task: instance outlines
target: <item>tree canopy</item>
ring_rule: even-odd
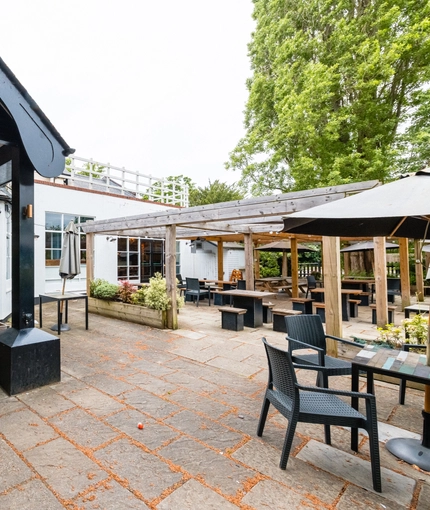
[[[205,187],[192,187],[190,190],[190,206],[204,205],[244,199],[244,195],[237,186],[236,184],[230,185],[223,183],[218,180],[211,182],[209,179],[209,185]]]
[[[246,133],[231,154],[227,167],[243,172],[241,184],[247,185],[255,196],[279,190],[283,192],[371,179],[388,180],[402,170],[414,171],[422,167],[430,158],[430,11],[429,2],[420,0],[254,0],[256,27],[249,48],[253,76],[248,82],[249,96],[245,113]]]

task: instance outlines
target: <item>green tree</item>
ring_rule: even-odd
[[[223,183],[216,179],[213,183],[209,180],[209,185],[205,187],[201,187],[193,188],[190,192],[190,206],[204,205],[231,201],[244,199],[244,195],[236,184],[230,185]]]
[[[413,170],[423,165],[429,157],[430,119],[430,94],[428,90],[430,75],[430,3],[422,0],[340,0],[336,2],[325,0],[253,0],[256,28],[249,47],[253,76],[248,82],[249,96],[245,113],[246,134],[233,151],[226,166],[242,172],[241,184],[247,185],[255,196],[278,190],[282,192],[373,179],[385,181],[404,168]]]

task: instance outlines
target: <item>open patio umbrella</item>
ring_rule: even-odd
[[[327,236],[352,237],[370,236],[375,237],[403,237],[417,239],[430,239],[430,169],[425,169],[414,174],[350,197],[292,214],[284,219],[284,232]],[[423,415],[424,423],[422,441],[400,438],[389,440],[386,445],[387,449],[396,456],[427,471],[430,471],[430,387],[426,385]],[[429,357],[430,346],[428,340],[427,351]]]
[[[261,251],[276,252],[291,251],[291,242],[287,240],[280,240],[282,241],[277,241],[255,248],[257,250]],[[308,252],[317,251],[317,249],[306,246],[302,244],[297,244],[297,248],[299,252]]]
[[[65,290],[66,280],[75,278],[80,272],[80,239],[78,230],[73,220],[71,220],[65,228],[59,270],[59,275],[63,280],[62,293],[64,296]],[[65,331],[70,330],[70,326],[67,324],[63,324],[61,320],[61,331]],[[54,325],[50,328],[56,332],[58,329],[58,325]],[[64,300],[61,303],[61,315],[63,311]]]
[[[351,252],[362,251],[373,250],[374,248],[374,242],[372,241],[362,241],[364,242],[355,243],[340,250],[340,252]],[[399,247],[396,243],[385,242],[385,246],[386,250],[391,249],[399,248]]]

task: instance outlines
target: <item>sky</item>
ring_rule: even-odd
[[[184,174],[199,186],[205,186],[217,179],[230,184],[239,180],[240,173],[225,170],[224,163],[244,133],[243,120],[247,96],[246,81],[251,75],[247,46],[254,28],[252,0],[121,0],[15,0],[2,6],[2,26],[0,32],[0,55],[68,144],[76,150],[75,155],[158,177]]]

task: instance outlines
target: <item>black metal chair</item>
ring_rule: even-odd
[[[237,280],[237,289],[240,290],[246,290],[246,280],[239,280],[241,279]]]
[[[354,436],[353,432],[360,428],[364,429],[368,432],[373,483],[374,491],[382,492],[377,421],[376,402],[374,395],[363,393],[335,390],[303,386],[298,383],[291,358],[288,352],[273,347],[263,338],[268,360],[269,377],[261,412],[257,432],[258,437],[262,436],[270,405],[271,404],[288,420],[288,424],[280,462],[280,469],[286,469],[287,464],[296,428],[298,422],[324,424],[326,432],[332,424],[351,428],[351,449],[358,452],[358,443]],[[337,396],[361,398],[366,400],[366,415],[361,414]],[[330,437],[326,436],[326,443],[330,445]],[[311,368],[308,366],[296,366],[296,368]]]
[[[186,281],[185,299],[187,300],[188,297],[191,297],[195,301],[198,307],[200,298],[204,298],[207,297],[209,302],[210,307],[210,290],[208,289],[206,290],[200,287],[199,280],[198,278],[188,278],[187,276]]]
[[[316,384],[320,387],[328,388],[328,377],[332,376],[351,375],[351,363],[347,361],[332,357],[326,354],[326,340],[327,338],[362,349],[363,345],[334,336],[325,334],[321,318],[318,314],[303,314],[294,316],[285,316],[285,322],[287,331],[288,351],[291,356],[293,363],[298,363],[304,365],[320,366],[322,369],[318,372]],[[313,354],[293,353],[299,349],[311,349],[317,352]]]
[[[306,298],[308,298],[309,291],[318,287],[319,286],[321,286],[321,282],[317,282],[317,281],[313,275],[308,275],[307,277],[306,275],[307,283]]]

